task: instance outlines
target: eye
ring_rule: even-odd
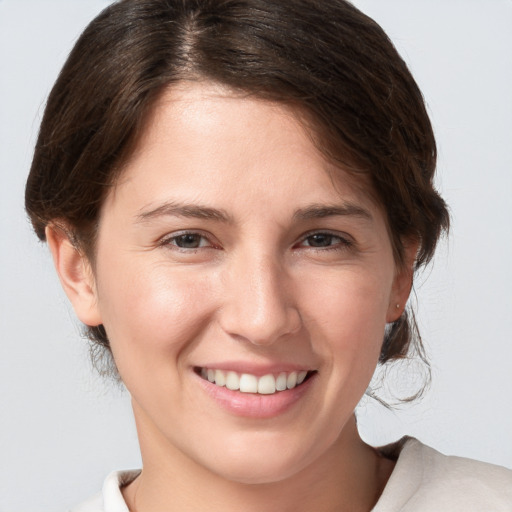
[[[205,247],[211,247],[212,245],[206,237],[198,233],[188,232],[177,234],[167,237],[162,240],[162,245],[169,245],[174,246],[180,249],[197,249]]]
[[[321,249],[325,248],[328,249],[341,249],[350,247],[354,244],[349,240],[339,235],[327,232],[317,232],[308,235],[304,238],[302,240],[299,245],[302,247],[309,247]]]

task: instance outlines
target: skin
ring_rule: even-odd
[[[234,93],[215,84],[196,82],[176,86],[164,92],[152,111],[143,134],[120,179],[106,199],[101,211],[94,269],[59,229],[47,228],[48,239],[60,278],[80,320],[88,325],[105,325],[122,379],[131,394],[143,460],[143,473],[122,491],[131,511],[206,510],[335,511],[372,509],[394,466],[359,439],[353,412],[375,370],[386,324],[399,318],[410,291],[415,247],[408,247],[405,267],[396,268],[383,210],[347,174],[326,161],[288,108]],[[233,415],[205,392],[194,368],[234,362],[252,365],[296,365],[316,372],[301,399],[283,412],[267,419]],[[183,231],[193,236],[183,240]]]

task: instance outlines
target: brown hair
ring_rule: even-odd
[[[331,159],[350,172],[365,176],[376,199],[385,210],[397,264],[402,264],[404,240],[415,239],[420,243],[416,264],[417,268],[431,260],[439,235],[448,228],[449,218],[445,203],[432,186],[437,154],[433,132],[420,90],[383,29],[345,0],[289,0],[280,3],[273,0],[121,0],[108,7],[87,27],[75,45],[52,90],[47,103],[26,188],[26,208],[38,237],[44,241],[46,224],[60,220],[68,228],[73,241],[93,262],[95,237],[100,207],[143,127],[144,120],[163,88],[184,79],[209,79],[264,99],[289,104],[306,115],[316,144]],[[405,312],[385,333],[380,363],[407,356],[414,339],[417,354],[424,355],[414,320]],[[110,348],[104,327],[88,327],[89,336],[109,354]]]

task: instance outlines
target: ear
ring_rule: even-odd
[[[419,241],[415,240],[408,240],[404,245],[404,256],[402,265],[396,269],[388,310],[386,322],[391,323],[395,321],[403,314],[412,287],[414,271],[414,267],[419,246]]]
[[[82,323],[89,326],[96,326],[102,323],[100,314],[97,304],[97,297],[94,276],[89,261],[70,239],[68,234],[64,228],[54,224],[46,227],[46,237],[61,284],[74,309],[77,316]]]

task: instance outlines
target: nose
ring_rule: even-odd
[[[280,339],[299,331],[301,326],[301,318],[298,307],[295,303],[292,283],[290,278],[276,259],[270,256],[258,256],[253,253],[246,257],[241,257],[226,269],[223,306],[220,315],[220,322],[224,331],[234,337],[246,340],[255,345],[270,345]]]

